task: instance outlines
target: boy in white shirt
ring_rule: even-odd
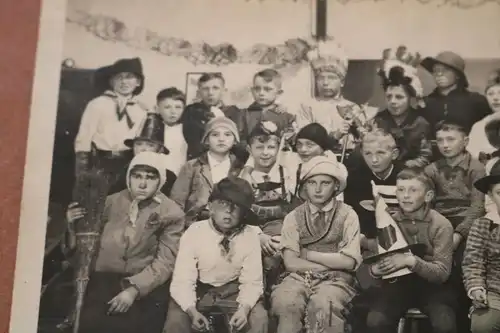
[[[240,178],[228,177],[216,184],[210,197],[210,218],[191,225],[181,238],[179,251],[170,288],[171,296],[164,333],[191,333],[193,329],[200,331],[209,331],[215,332],[221,329],[211,325],[209,318],[215,311],[222,312],[225,319],[225,325],[230,327],[232,331],[266,333],[268,325],[267,313],[262,304],[263,284],[261,255],[259,238],[255,230],[245,224],[256,219],[251,209],[254,200],[252,190],[248,182]]]
[[[181,167],[187,162],[187,144],[183,134],[183,125],[181,122],[181,118],[184,111],[186,100],[185,94],[175,87],[171,87],[162,90],[158,93],[156,98],[157,102],[156,106],[156,110],[162,118],[165,125],[164,138],[164,143],[171,153],[166,158],[168,168],[174,172],[176,176],[179,174]]]

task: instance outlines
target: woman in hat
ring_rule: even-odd
[[[387,107],[376,115],[373,122],[376,127],[392,134],[396,141],[399,151],[397,162],[409,167],[424,167],[430,162],[432,155],[432,147],[429,139],[431,130],[429,123],[422,116],[423,104],[423,86],[417,74],[416,65],[419,59],[419,53],[413,54],[407,51],[406,47],[402,46],[397,49],[384,51],[383,59],[384,63],[379,73],[382,80],[382,86],[384,90]]]
[[[488,195],[496,208],[474,222],[469,233],[462,267],[464,276],[464,283],[469,296],[473,303],[471,310],[471,333],[491,333],[500,332],[500,216],[500,164],[498,160],[492,168],[490,174],[475,182],[474,186],[480,191]]]
[[[94,80],[97,90],[102,94],[88,103],[82,117],[78,133],[75,140],[75,151],[76,155],[75,168],[76,176],[93,166],[102,169],[112,177],[128,163],[132,156],[130,149],[124,144],[124,140],[135,136],[146,114],[144,107],[136,100],[136,96],[140,94],[144,87],[144,78],[141,61],[138,57],[132,59],[120,59],[111,65],[98,69],[95,74]]]
[[[435,57],[427,57],[421,63],[422,67],[433,75],[436,85],[436,89],[425,98],[426,108],[423,113],[423,115],[433,128],[446,117],[457,118],[462,123],[466,124],[466,129],[469,133],[474,124],[492,112],[484,96],[478,93],[472,92],[467,89],[469,84],[465,72],[465,62],[463,58],[454,52],[445,51],[440,53]]]
[[[266,333],[268,322],[267,313],[262,304],[263,282],[260,242],[257,232],[246,223],[256,222],[256,217],[252,210],[252,205],[254,201],[252,188],[248,182],[240,178],[230,177],[223,179],[215,185],[209,200],[210,218],[196,223],[188,228],[181,239],[178,257],[170,289],[172,298],[169,305],[164,333],[191,333],[193,328],[198,331],[220,332],[226,327],[226,332]],[[221,324],[225,327],[215,327],[209,319],[214,319],[213,312],[217,307],[224,318]]]
[[[135,138],[125,140],[124,144],[132,150],[134,156],[144,151],[154,152],[160,154],[166,162],[166,157],[170,152],[168,148],[164,145],[164,135],[165,127],[162,119],[160,115],[155,113],[148,113],[139,132]],[[175,174],[170,170],[166,168],[166,180],[161,189],[162,193],[169,197],[172,188],[177,178]],[[122,171],[116,183],[111,186],[109,194],[112,194],[120,191],[126,188],[126,172],[128,168],[128,164]]]
[[[335,198],[346,188],[347,169],[334,158],[325,156],[316,156],[304,164],[302,169],[300,193],[305,202],[286,216],[283,224],[281,244],[286,272],[282,282],[276,286],[271,295],[271,311],[278,319],[277,333],[302,332],[304,322],[307,333],[344,333],[346,326],[346,318],[349,314],[350,304],[357,292],[357,283],[355,272],[361,262],[359,224],[357,215],[352,208]]]

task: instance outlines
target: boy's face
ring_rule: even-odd
[[[136,155],[142,152],[160,152],[161,148],[161,144],[147,140],[135,140],[133,146],[133,151],[134,155]]]
[[[385,96],[388,109],[391,115],[395,117],[400,116],[406,113],[409,108],[410,104],[410,100],[408,94],[402,86],[388,86],[385,92]]]
[[[433,197],[433,192],[427,189],[423,183],[417,179],[398,179],[396,183],[396,195],[400,208],[406,213],[412,213],[418,210],[423,207],[425,203],[430,203]]]
[[[373,141],[363,142],[362,149],[362,155],[366,163],[372,172],[380,174],[388,170],[392,165],[394,161],[397,157],[397,150],[391,148],[388,143],[387,145],[384,141],[380,142]]]
[[[343,83],[342,79],[335,73],[327,71],[318,71],[315,75],[315,83],[317,92],[319,97],[328,98],[332,98],[337,96],[340,94]]]
[[[337,180],[327,175],[317,175],[307,179],[304,185],[306,194],[309,201],[314,205],[319,206],[323,205],[333,198],[334,195],[338,188],[338,184]]]
[[[463,153],[467,147],[468,141],[468,136],[457,130],[452,129],[448,130],[443,130],[437,131],[436,136],[436,141],[438,148],[442,155],[446,158],[453,158]]]
[[[178,123],[183,113],[185,105],[182,101],[169,98],[165,98],[157,103],[157,109],[159,113],[163,119],[166,124],[171,125]]]
[[[263,107],[268,106],[274,103],[278,97],[282,92],[281,88],[276,85],[276,80],[272,80],[268,82],[261,77],[257,76],[254,80],[252,90],[253,97],[255,101],[258,105]]]
[[[226,232],[230,231],[237,227],[240,223],[241,215],[241,208],[234,204],[225,200],[216,199],[210,203],[210,211],[212,220],[221,231]]]
[[[275,137],[271,137],[266,140],[262,140],[258,137],[250,139],[252,140],[249,147],[249,154],[253,157],[254,161],[254,167],[258,169],[261,168],[267,169],[272,167],[276,162],[279,150],[279,140]]]
[[[452,86],[457,83],[458,79],[457,75],[455,71],[449,67],[442,64],[434,64],[432,73],[437,86],[442,89],[448,88]]]
[[[157,191],[159,184],[160,180],[158,174],[151,172],[140,170],[133,170],[130,174],[130,191],[133,198],[140,200],[144,200],[152,197]]]
[[[488,193],[489,196],[496,206],[496,207],[500,207],[500,184],[495,184],[490,187],[490,191]]]
[[[221,102],[224,91],[225,90],[223,80],[218,78],[215,78],[208,81],[201,83],[198,88],[199,95],[205,105],[210,106],[217,106]]]
[[[219,154],[224,154],[228,153],[233,146],[235,142],[235,137],[231,131],[223,127],[219,127],[213,129],[209,134],[207,139],[209,148],[211,152]]]
[[[489,88],[486,92],[486,97],[489,104],[491,108],[494,112],[499,112],[500,110],[500,83]]]
[[[297,140],[296,145],[296,149],[299,156],[302,161],[302,162],[306,162],[310,160],[312,158],[316,156],[322,155],[324,151],[318,144],[308,139],[302,138]]]
[[[114,92],[120,95],[125,96],[130,96],[136,88],[140,86],[141,82],[139,78],[135,74],[126,72],[122,72],[115,75],[110,79],[110,84]]]

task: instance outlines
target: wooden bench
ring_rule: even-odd
[[[421,321],[428,318],[427,317],[427,316],[420,311],[421,310],[414,308],[410,308],[406,313],[400,320],[398,326],[398,333],[403,333],[407,332],[407,327],[410,327],[410,332],[408,333],[419,333],[419,321]]]

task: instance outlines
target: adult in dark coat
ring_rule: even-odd
[[[425,98],[426,108],[421,114],[430,123],[433,137],[435,136],[434,128],[437,123],[445,119],[456,119],[466,126],[466,130],[469,132],[474,124],[488,115],[492,113],[485,97],[478,93],[467,90],[469,84],[465,72],[465,62],[463,58],[457,54],[449,51],[440,52],[436,57],[427,57],[420,64],[433,75],[437,86],[436,89]]]

